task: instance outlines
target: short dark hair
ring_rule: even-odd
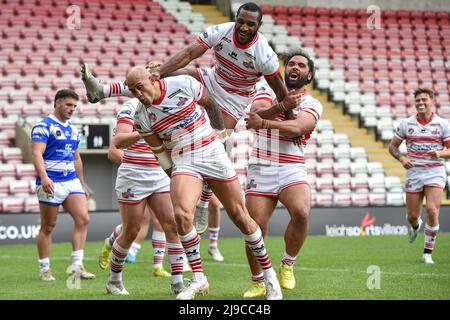
[[[255,3],[251,2],[247,2],[240,6],[236,14],[236,18],[238,17],[241,10],[243,10],[253,12],[258,12],[259,17],[258,21],[261,22],[263,14],[263,13],[260,7]]]
[[[431,99],[434,99],[434,91],[431,89],[427,88],[423,88],[419,87],[414,92],[414,98],[415,98],[419,95],[425,93],[423,94],[428,94]]]
[[[60,99],[71,98],[72,98],[78,101],[79,100],[79,96],[78,95],[75,91],[68,89],[61,89],[57,91],[57,92],[54,99],[54,106],[56,106],[56,101]]]
[[[284,63],[286,67],[287,65],[291,59],[295,56],[302,56],[307,59],[308,63],[309,71],[310,71],[312,75],[311,80],[306,83],[308,84],[314,79],[315,71],[315,65],[309,54],[303,49],[301,48],[294,48],[283,55],[284,57]]]

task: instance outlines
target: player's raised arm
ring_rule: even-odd
[[[158,69],[160,77],[165,77],[169,75],[169,74],[173,74],[176,70],[183,68],[189,64],[193,60],[203,55],[208,49],[196,41],[187,47],[170,58],[163,64]]]

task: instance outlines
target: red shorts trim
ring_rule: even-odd
[[[203,178],[207,181],[214,181],[223,182],[227,183],[232,182],[238,179],[238,176],[237,175],[233,177],[228,179],[223,179],[208,177]]]
[[[246,192],[245,194],[246,198],[248,196],[263,197],[278,198],[278,194],[270,193],[254,192],[249,191],[251,192]]]
[[[286,185],[284,186],[280,189],[280,193],[284,190],[288,188],[293,186],[305,184],[309,186],[308,182],[304,181],[297,181],[299,182],[294,182]]]
[[[147,199],[148,198],[143,198],[145,199],[137,200],[126,200],[120,199],[119,198],[118,203],[128,205],[137,205],[141,203]]]

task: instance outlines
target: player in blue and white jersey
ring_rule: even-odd
[[[68,122],[76,108],[79,97],[73,90],[63,89],[56,93],[54,101],[54,112],[43,119],[33,127],[31,135],[32,141],[32,159],[38,175],[36,181],[36,190],[40,205],[41,226],[37,242],[40,272],[40,278],[45,281],[55,280],[50,269],[50,250],[52,239],[52,233],[57,221],[58,209],[61,204],[74,220],[74,228],[72,238],[72,265],[67,269],[67,273],[76,273],[83,279],[93,279],[95,275],[86,271],[83,265],[83,250],[87,234],[89,220],[87,200],[90,195],[84,181],[82,160],[78,149],[79,139],[77,128]]]

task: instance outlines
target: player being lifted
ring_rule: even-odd
[[[243,117],[245,108],[251,103],[251,99],[255,92],[255,84],[262,76],[266,79],[268,84],[276,94],[280,109],[286,111],[288,117],[292,119],[292,113],[287,110],[296,107],[300,99],[299,93],[295,91],[288,94],[279,71],[278,57],[269,45],[267,39],[258,31],[262,23],[262,12],[259,6],[250,2],[244,4],[238,9],[235,22],[226,23],[209,27],[197,37],[196,41],[174,55],[159,68],[158,72],[153,72],[154,78],[183,74],[187,74],[195,78],[203,84],[211,94],[219,105],[222,112],[226,129],[234,129],[238,121]],[[126,81],[108,84],[102,84],[91,74],[86,63],[83,67],[82,75],[88,94],[89,101],[95,102],[108,97],[124,95],[129,97],[133,96],[127,85]],[[200,233],[204,232],[207,227],[208,202],[212,194],[208,186],[203,193],[196,212],[195,223]],[[192,61],[203,55],[209,49],[213,49],[216,60],[214,68],[184,68]],[[218,212],[219,203],[213,197],[212,201],[213,211]]]
[[[203,188],[203,181],[207,181],[225,208],[230,218],[243,234],[246,242],[263,267],[267,290],[267,299],[282,299],[282,292],[265,248],[261,231],[246,209],[236,174],[221,142],[212,127],[220,131],[224,129],[223,120],[219,108],[200,82],[189,76],[178,76],[154,81],[146,69],[136,66],[127,74],[127,82],[132,92],[141,102],[136,112],[135,121],[138,130],[146,141],[156,134],[164,143],[158,148],[153,148],[159,161],[165,163],[171,158],[173,165],[171,176],[171,197],[179,236],[191,265],[193,276],[187,288],[177,295],[177,299],[186,300],[193,299],[196,294],[206,294],[209,289],[209,283],[203,272],[200,250],[200,239],[193,224],[195,207]],[[199,107],[197,102],[204,107],[209,116]],[[168,151],[160,152],[166,147]]]

